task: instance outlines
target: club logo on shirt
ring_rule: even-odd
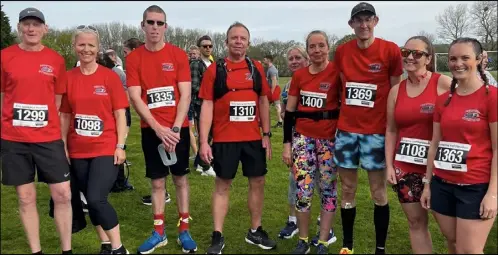
[[[380,72],[381,70],[381,64],[379,63],[374,63],[369,65],[369,70],[367,71],[375,73],[377,72]]]
[[[420,105],[420,113],[431,114],[433,114],[434,113],[435,105],[430,103],[428,103]]]
[[[94,94],[97,95],[108,95],[107,91],[106,90],[105,86],[99,85],[95,85],[94,88]]]
[[[45,75],[54,76],[54,70],[53,72],[54,68],[52,66],[44,64],[41,64],[40,67],[39,73],[41,73]]]
[[[331,84],[329,83],[320,83],[319,90],[324,91],[328,91],[330,87]]]
[[[481,113],[476,109],[469,109],[471,110],[466,110],[462,119],[468,121],[472,122],[476,122],[480,121],[480,117]]]
[[[252,74],[250,73],[246,73],[246,80],[251,81],[252,81]]]
[[[171,63],[162,63],[162,70],[165,71],[174,71],[174,65]]]

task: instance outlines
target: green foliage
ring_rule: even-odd
[[[340,45],[356,38],[356,35],[354,34],[349,34],[344,36],[340,39],[332,46],[331,45],[331,50],[329,53],[329,59],[332,60],[334,59],[335,52],[336,48]]]
[[[12,29],[10,25],[9,19],[8,17],[3,10],[0,11],[1,15],[1,25],[0,30],[1,36],[0,41],[1,45],[1,49],[3,49],[15,43],[15,37],[12,33]],[[0,6],[3,7],[3,5]]]
[[[56,30],[50,29],[48,33],[43,37],[42,43],[46,46],[58,52],[65,60],[66,68],[71,69],[77,61],[77,59],[73,49],[72,42],[72,32],[69,30]]]

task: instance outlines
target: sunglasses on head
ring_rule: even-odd
[[[429,53],[428,53],[424,51],[415,50],[411,50],[403,48],[402,47],[401,52],[402,57],[408,57],[411,53],[414,59],[419,59],[423,56],[429,56]]]
[[[156,25],[160,26],[164,26],[165,24],[165,22],[163,21],[147,20],[146,19],[146,23],[150,25],[158,24]]]
[[[206,49],[209,48],[213,48],[213,45],[202,45],[202,47]]]
[[[77,27],[78,30],[82,30],[87,29],[93,30],[94,32],[98,33],[98,30],[94,27],[90,25],[81,25]]]

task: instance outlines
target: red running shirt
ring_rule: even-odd
[[[253,89],[253,81],[251,77],[251,73],[245,61],[235,63],[225,58],[226,67],[228,71],[227,76],[227,85],[229,89],[236,89],[238,90],[228,92],[221,98],[214,101],[213,121],[212,126],[213,142],[235,142],[254,141],[261,140],[259,121],[259,103],[260,97]],[[216,76],[216,63],[212,63],[208,68],[204,74],[200,90],[199,97],[205,100],[214,100],[214,83]],[[264,73],[262,65],[258,62],[253,63],[262,76],[262,92],[261,96],[266,96],[270,94],[270,89],[268,83],[264,77]]]
[[[436,100],[438,96],[437,87],[438,89],[438,81],[442,74],[433,73],[426,87],[421,94],[413,98],[408,96],[407,91],[407,80],[404,80],[400,83],[394,111],[394,117],[398,133],[396,144],[395,157],[394,164],[396,168],[400,168],[403,172],[424,174],[426,172],[427,158],[430,142],[432,138],[433,122],[433,118]]]
[[[131,52],[126,58],[126,74],[128,87],[139,86],[142,88],[141,98],[150,111],[155,120],[161,125],[171,129],[176,119],[177,107],[181,96],[178,86],[178,82],[190,82],[191,78],[189,62],[186,52],[174,45],[166,43],[162,50],[153,52],[146,49],[144,44]],[[186,117],[181,127],[188,127],[188,118]],[[148,124],[141,120],[141,128],[148,127]]]
[[[489,183],[491,170],[492,150],[491,138],[489,124],[497,122],[497,88],[490,86],[488,94],[486,94],[486,89],[484,85],[482,87],[470,95],[460,96],[455,92],[449,104],[446,108],[444,104],[448,97],[449,92],[438,97],[436,105],[436,110],[434,114],[434,122],[440,123],[441,134],[441,138],[438,150],[436,154],[434,174],[443,179],[454,183],[469,184]]]
[[[339,46],[336,51],[334,58],[335,63],[342,74],[342,100],[341,111],[338,125],[338,129],[348,132],[363,134],[385,134],[386,126],[386,112],[388,95],[391,88],[390,77],[395,76],[401,76],[403,72],[401,55],[399,47],[392,42],[384,40],[376,37],[374,43],[366,49],[360,49],[357,44],[357,40],[352,40]]]
[[[55,51],[46,47],[37,52],[23,50],[17,44],[1,50],[1,77],[0,90],[3,94],[2,113],[1,126],[2,124],[1,138],[9,141],[29,143],[38,143],[55,141],[61,139],[60,122],[56,103],[55,96],[66,93],[67,80],[65,62],[63,58]]]
[[[292,77],[289,90],[289,95],[297,97],[298,101],[297,110],[304,112],[311,112],[333,110],[339,108],[339,89],[340,85],[339,74],[333,63],[331,61],[323,71],[316,74],[311,74],[308,67],[297,70]],[[313,138],[324,139],[330,139],[334,138],[337,124],[337,120],[323,120],[315,121],[311,119],[303,118],[296,119],[296,131],[305,136]]]
[[[68,153],[71,158],[92,158],[102,156],[113,156],[117,142],[117,131],[114,111],[127,108],[129,104],[118,75],[110,69],[104,67],[99,65],[95,73],[88,75],[82,74],[80,68],[77,67],[68,72],[68,86],[67,93],[63,98],[60,112],[71,114],[69,130],[67,140]]]

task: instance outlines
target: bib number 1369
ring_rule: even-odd
[[[346,82],[346,91],[345,100],[347,105],[352,105],[364,107],[373,108],[375,103],[376,93],[377,89],[377,85],[371,84],[358,83],[350,82]]]
[[[44,127],[48,125],[48,105],[38,105],[26,104],[14,103],[13,108],[13,126],[31,127],[36,128]]]

